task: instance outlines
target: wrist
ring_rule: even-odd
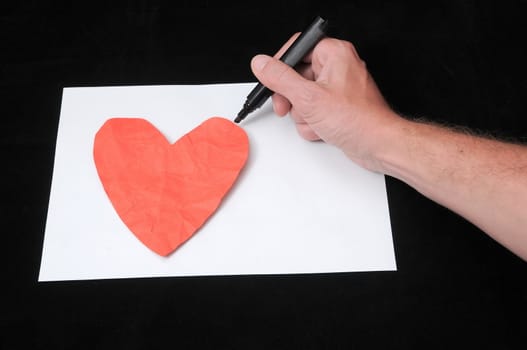
[[[427,125],[401,117],[397,114],[397,119],[387,128],[384,131],[382,142],[379,142],[379,147],[375,156],[379,164],[380,172],[387,175],[400,180],[415,188],[420,188],[420,193],[425,189],[421,187],[425,178],[429,175],[427,167],[434,167],[433,155],[427,153],[433,151],[427,148],[430,146],[426,141],[428,137],[429,130]]]
[[[398,118],[390,127],[386,129],[383,138],[383,142],[380,142],[378,151],[375,156],[379,165],[380,172],[403,181],[426,196],[430,196],[436,189],[439,177],[444,175],[444,172],[439,169],[441,160],[442,153],[449,144],[438,137],[442,134],[438,128],[429,124],[409,120],[399,116]]]
[[[391,123],[384,124],[379,136],[376,140],[373,156],[378,166],[379,172],[399,179],[403,177],[405,173],[406,163],[405,159],[409,148],[406,142],[412,139],[411,135],[415,133],[415,123],[400,116],[394,113]]]
[[[369,123],[369,127],[362,130],[355,130],[347,137],[347,141],[342,149],[349,158],[361,166],[369,170],[399,178],[402,174],[403,170],[405,146],[404,142],[413,131],[414,123],[402,117],[391,110],[387,109],[365,117],[375,120],[375,122]],[[355,139],[361,138],[360,145]]]

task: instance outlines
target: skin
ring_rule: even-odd
[[[251,62],[251,67],[257,79],[275,92],[273,102],[275,113],[280,116],[289,114],[295,122],[299,135],[308,140],[322,140],[339,148],[353,161],[367,169],[392,176],[408,184],[424,195],[464,217],[527,262],[527,161],[527,146],[501,142],[455,131],[444,127],[408,120],[395,113],[386,102],[353,45],[349,42],[330,38],[322,39],[296,71],[277,59],[297,37],[297,32],[274,57],[257,54]]]

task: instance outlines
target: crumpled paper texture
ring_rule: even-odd
[[[244,130],[229,120],[219,117],[211,117],[172,144],[147,120],[139,118],[113,118],[106,121],[96,134],[93,149],[94,160],[102,185],[118,215],[134,235],[146,246],[161,256],[167,256],[192,236],[217,209],[222,199],[236,180],[248,157],[249,147],[248,137]]]

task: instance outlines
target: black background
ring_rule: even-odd
[[[388,177],[387,184],[398,271],[307,275],[167,278],[37,283],[49,195],[62,90],[66,86],[205,83],[254,81],[248,63],[256,53],[274,53],[291,34],[302,29],[317,14],[330,20],[330,34],[353,42],[388,100],[399,112],[451,125],[460,125],[503,138],[526,141],[527,61],[526,1],[424,1],[416,2],[351,1],[345,2],[269,1],[239,3],[196,1],[109,1],[103,6],[31,1],[0,5],[0,89],[2,118],[0,126],[1,184],[1,266],[0,349],[36,348],[102,348],[151,349],[155,348],[266,349],[481,348],[496,349],[525,348],[527,341],[527,265],[457,215],[433,203],[399,181]]]

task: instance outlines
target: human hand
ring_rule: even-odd
[[[341,40],[326,38],[319,42],[297,71],[275,58],[262,55],[255,56],[251,63],[253,72],[260,82],[275,92],[273,99],[274,111],[281,116],[289,113],[295,122],[300,135],[309,140],[321,139],[342,149],[349,158],[368,169],[390,175],[408,184],[424,195],[466,218],[522,258],[527,261],[527,245],[525,205],[527,196],[527,148],[522,145],[505,143],[458,132],[432,124],[415,122],[402,118],[390,109],[352,44]],[[294,40],[294,35],[276,55],[280,56]]]
[[[353,45],[349,42],[326,37],[317,44],[312,53],[304,59],[304,64],[298,68],[298,72],[275,58],[263,55],[256,55],[250,64],[254,74],[261,83],[275,92],[273,96],[273,105],[276,114],[283,116],[289,113],[295,122],[299,134],[307,140],[322,140],[343,150],[350,159],[371,170],[381,171],[375,156],[382,143],[382,135],[392,124],[400,119],[389,107],[366,68],[365,64],[358,55]],[[299,35],[295,34],[275,56],[280,56]]]

